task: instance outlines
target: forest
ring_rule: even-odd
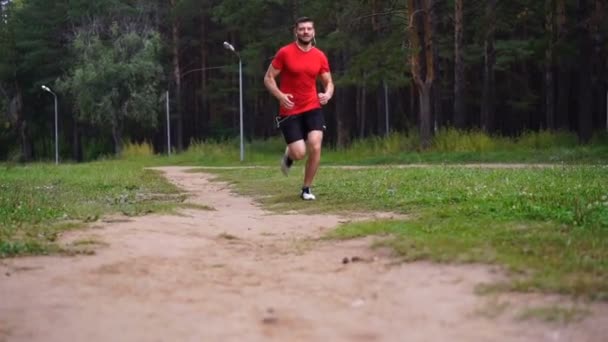
[[[604,0],[440,0],[345,0],[341,1],[259,0],[0,0],[0,160],[35,161],[53,159],[56,128],[61,160],[85,161],[120,153],[126,142],[149,142],[157,153],[186,150],[193,142],[231,140],[239,136],[240,112],[239,61],[242,65],[243,126],[247,141],[261,140],[280,135],[273,123],[279,105],[264,87],[263,77],[277,49],[293,40],[293,23],[297,17],[308,16],[315,21],[316,46],[327,54],[337,92],[324,110],[327,122],[326,144],[343,148],[362,138],[395,132],[419,135],[420,149],[428,147],[435,133],[443,129],[476,130],[492,135],[513,137],[528,131],[563,131],[575,133],[582,145],[608,129],[608,6]],[[225,48],[224,41],[235,47],[234,52]],[[167,124],[172,141],[167,141]]]

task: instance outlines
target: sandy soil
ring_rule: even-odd
[[[212,176],[200,173],[187,173],[185,168],[162,168],[168,178],[190,194],[189,202],[209,206],[214,210],[183,210],[180,215],[153,215],[137,218],[108,218],[86,229],[63,236],[64,243],[93,242],[94,255],[35,257],[0,260],[0,341],[578,341],[608,341],[608,305],[604,303],[575,303],[561,297],[513,294],[482,296],[474,294],[475,285],[501,280],[502,274],[495,266],[437,265],[425,262],[404,264],[396,262],[387,251],[370,249],[372,238],[343,242],[316,240],[326,231],[347,220],[375,218],[363,215],[347,218],[329,215],[278,215],[264,211],[250,199],[235,195],[226,184],[209,181]],[[588,312],[582,319],[565,324],[534,319],[517,319],[528,308],[553,306],[583,308]]]

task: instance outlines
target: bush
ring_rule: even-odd
[[[152,146],[148,142],[136,143],[130,142],[125,144],[121,153],[121,159],[133,159],[145,157],[149,157],[154,155],[154,151]]]
[[[500,146],[504,146],[505,144],[504,138],[490,136],[486,133],[477,130],[465,131],[458,130],[454,128],[446,128],[439,131],[433,139],[432,150],[436,152],[487,152],[496,150]]]
[[[391,132],[387,137],[383,136],[375,136],[357,140],[353,142],[351,146],[345,150],[348,153],[354,155],[379,155],[383,156],[396,154],[404,152],[413,151],[417,149],[419,144],[418,142],[419,138],[417,133],[412,134]]]
[[[529,149],[546,149],[556,147],[573,147],[577,146],[578,142],[577,136],[573,133],[564,131],[553,131],[543,130],[536,132],[530,131],[524,132],[521,136],[516,139],[516,146],[520,148]]]

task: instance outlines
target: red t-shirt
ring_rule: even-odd
[[[323,52],[314,47],[305,53],[298,47],[296,41],[281,48],[276,55],[272,62],[272,66],[276,69],[281,71],[280,76],[280,85],[279,89],[284,93],[293,95],[292,101],[295,105],[291,110],[280,106],[279,114],[283,116],[299,114],[305,112],[316,109],[321,108],[317,93],[316,84],[316,80],[319,75],[330,71],[327,58]]]

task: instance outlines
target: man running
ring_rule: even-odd
[[[282,171],[286,176],[294,161],[303,159],[308,152],[303,185],[300,197],[304,200],[314,200],[315,198],[310,189],[319,166],[324,127],[324,118],[321,108],[333,97],[334,87],[327,58],[322,51],[313,46],[315,39],[314,21],[307,17],[303,17],[296,20],[294,31],[296,41],[281,48],[275,56],[267,71],[264,80],[265,86],[280,103],[279,118],[279,124],[287,145],[281,164]],[[317,92],[316,82],[320,76],[325,92]],[[280,89],[277,85],[276,79],[280,74]]]

